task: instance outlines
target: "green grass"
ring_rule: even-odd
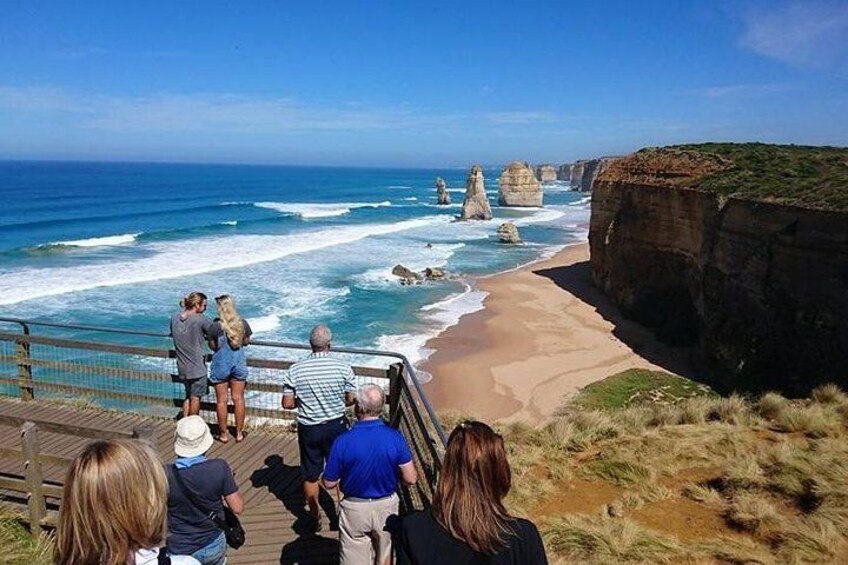
[[[759,143],[704,143],[669,147],[662,149],[689,151],[706,155],[716,155],[729,161],[729,166],[721,171],[706,175],[693,183],[694,188],[702,188],[726,196],[763,200],[820,209],[848,210],[848,148],[786,145],[771,145]]]
[[[11,565],[47,565],[52,563],[53,542],[51,537],[43,535],[37,537],[32,535],[21,523],[16,514],[5,507],[0,507],[0,549],[0,563]]]
[[[584,387],[574,402],[583,409],[610,410],[646,403],[661,404],[676,404],[682,400],[699,396],[716,396],[715,392],[706,386],[666,372],[641,369],[630,369]]]

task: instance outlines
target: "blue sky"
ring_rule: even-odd
[[[592,156],[627,153],[644,146],[699,141],[760,141],[782,143],[848,145],[848,1],[739,1],[595,2],[588,6],[567,2],[394,2],[152,2],[3,0],[0,22],[0,158],[170,161],[391,166],[466,166],[472,163],[499,164],[512,160],[561,163]]]

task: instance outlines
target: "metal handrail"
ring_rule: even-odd
[[[443,447],[447,445],[447,437],[436,415],[425,394],[412,364],[405,355],[395,352],[354,348],[341,348],[333,347],[333,352],[394,358],[400,360],[403,365],[436,432]],[[75,324],[66,324],[51,322],[43,322],[10,317],[0,317],[0,322],[19,324],[26,335],[30,333],[30,326],[39,326],[66,329],[101,332],[114,334],[129,335],[163,338],[170,338],[170,334],[106,327]],[[257,340],[251,342],[254,345],[285,349],[311,350],[310,346],[303,344]]]

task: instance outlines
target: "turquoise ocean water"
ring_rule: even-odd
[[[539,209],[497,208],[497,169],[484,170],[495,219],[489,222],[454,222],[462,201],[467,170],[439,170],[104,163],[0,162],[0,316],[6,316],[167,332],[168,315],[178,310],[179,297],[198,289],[210,296],[231,293],[259,339],[304,342],[312,325],[322,321],[332,326],[337,346],[391,349],[418,361],[428,354],[423,343],[466,313],[480,308],[483,296],[469,284],[473,277],[507,270],[552,253],[567,244],[586,240],[589,200],[563,183],[545,185],[545,206]],[[403,288],[389,272],[397,262],[417,270],[438,265],[457,277],[453,280]],[[516,222],[526,243],[518,247],[498,244],[496,228],[505,220]],[[439,175],[446,180],[454,205],[436,207],[434,180]]]

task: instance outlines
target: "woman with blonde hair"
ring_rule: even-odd
[[[444,564],[547,565],[546,554],[537,528],[528,520],[512,517],[502,503],[511,486],[511,473],[502,437],[485,424],[477,421],[466,421],[459,424],[450,435],[431,509],[409,515],[403,519],[398,544],[398,564]]]
[[[236,429],[235,442],[241,442],[244,437],[245,406],[244,393],[248,372],[244,347],[248,345],[252,331],[248,323],[239,315],[234,300],[227,294],[215,298],[219,316],[213,324],[209,333],[209,345],[215,351],[211,362],[210,377],[216,392],[216,408],[219,431],[218,439],[225,444],[228,440],[228,397],[231,391],[234,407]]]
[[[151,447],[143,442],[128,440],[112,440],[92,442],[72,461],[65,480],[56,535],[55,562],[60,565],[144,565],[160,563],[199,565],[198,561],[188,556],[167,556],[157,548],[165,541],[166,526],[168,483],[161,461]]]

